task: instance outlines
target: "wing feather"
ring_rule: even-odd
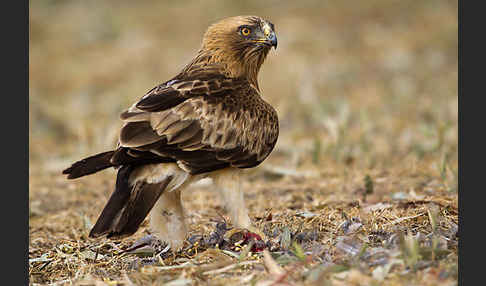
[[[123,147],[135,147],[143,145],[146,145],[157,142],[161,139],[159,135],[152,128],[149,122],[145,121],[139,121],[135,122],[130,122],[127,124],[125,124],[120,134],[119,141]]]
[[[147,93],[136,105],[136,107],[146,111],[158,111],[167,109],[177,105],[182,102],[186,99],[183,94],[179,91],[169,86],[164,88],[160,87],[152,90]]]
[[[202,71],[192,73],[195,78],[169,81],[165,86],[153,89],[137,103],[120,116],[125,123],[120,134],[120,146],[145,151],[175,160],[188,171],[194,174],[210,171],[229,166],[246,168],[258,165],[271,153],[278,136],[278,120],[275,110],[261,98],[257,90],[247,82],[237,79],[230,79],[220,75],[210,77]]]

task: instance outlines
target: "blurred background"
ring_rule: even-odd
[[[104,278],[118,279],[134,258],[129,256],[111,256],[111,247],[98,259],[104,266],[98,267],[76,253],[83,251],[97,259],[89,249],[101,249],[107,241],[88,239],[87,235],[113,189],[115,172],[112,168],[87,178],[69,181],[60,174],[62,170],[81,158],[114,148],[121,123],[119,115],[154,86],[171,78],[185,66],[199,49],[203,34],[209,25],[225,17],[240,15],[259,15],[275,23],[279,48],[271,51],[259,75],[259,83],[264,99],[276,108],[280,122],[280,135],[275,149],[263,164],[249,171],[248,180],[241,180],[250,216],[260,229],[272,230],[272,235],[286,228],[290,240],[290,228],[294,233],[319,230],[319,253],[331,253],[324,260],[342,264],[335,238],[348,223],[348,217],[363,222],[363,242],[373,239],[375,230],[392,236],[404,230],[432,234],[435,221],[449,238],[442,247],[451,252],[438,268],[426,268],[415,280],[399,271],[398,279],[416,285],[443,284],[443,278],[450,274],[451,280],[457,280],[458,102],[458,2],[445,0],[411,1],[393,0],[340,1],[141,1],[45,0],[29,2],[30,24],[29,67],[29,276],[32,282],[48,283],[75,280],[87,273]],[[225,212],[208,181],[193,185],[192,190],[182,193],[191,234],[210,234]],[[117,245],[123,250],[145,234],[147,225],[143,224],[140,232]],[[440,207],[440,219],[433,219],[424,202],[432,202]],[[371,246],[375,251],[383,245],[384,238]],[[376,211],[366,212],[368,207],[377,207]],[[224,279],[222,285],[234,285]],[[441,276],[432,279],[427,273]]]
[[[279,45],[276,51],[272,50],[259,76],[263,97],[277,109],[280,120],[280,136],[275,150],[263,166],[278,166],[282,169],[321,172],[336,170],[421,170],[431,176],[442,176],[451,190],[457,188],[458,82],[458,14],[457,1],[436,0],[424,1],[376,0],[362,1],[92,1],[30,0],[29,133],[30,176],[52,174],[56,176],[74,160],[115,147],[120,125],[119,114],[151,88],[175,75],[193,56],[199,48],[202,36],[208,25],[224,17],[249,14],[262,16],[275,24]]]

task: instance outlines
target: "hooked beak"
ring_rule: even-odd
[[[267,37],[268,42],[269,40],[270,45],[274,47],[275,51],[277,47],[277,38],[275,32],[272,31]]]
[[[271,47],[277,48],[277,38],[275,32],[271,29],[269,25],[265,25],[263,29],[263,33],[259,35],[262,37],[258,39],[257,38],[256,42],[265,44]]]

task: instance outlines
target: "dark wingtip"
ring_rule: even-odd
[[[117,240],[122,239],[129,236],[133,235],[136,231],[134,232],[130,232],[122,233],[113,231],[107,232],[109,231],[100,232],[96,232],[94,228],[90,231],[90,232],[88,236],[90,238],[98,238],[104,236],[109,239],[113,240]]]
[[[107,231],[102,232],[96,231],[94,227],[93,227],[90,232],[88,236],[90,238],[98,238],[107,234]]]
[[[88,237],[91,238],[96,238],[100,236],[100,235],[94,233],[93,230],[94,229],[92,229],[89,234]]]
[[[106,238],[114,240],[122,239],[129,236],[133,235],[138,229],[138,226],[135,231],[132,230],[124,232],[117,232],[113,231],[107,234]]]

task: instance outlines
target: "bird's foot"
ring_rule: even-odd
[[[171,249],[171,245],[160,240],[156,236],[152,235],[146,235],[138,240],[130,247],[124,251],[125,253],[134,254],[141,256],[159,256],[163,257],[163,256],[168,254],[170,249]]]
[[[138,240],[130,247],[123,252],[130,254],[134,254],[140,256],[133,261],[130,268],[133,269],[137,269],[141,267],[150,265],[154,266],[160,264],[160,260],[167,258],[170,254],[171,245],[160,240],[156,236],[152,235],[146,235]]]

